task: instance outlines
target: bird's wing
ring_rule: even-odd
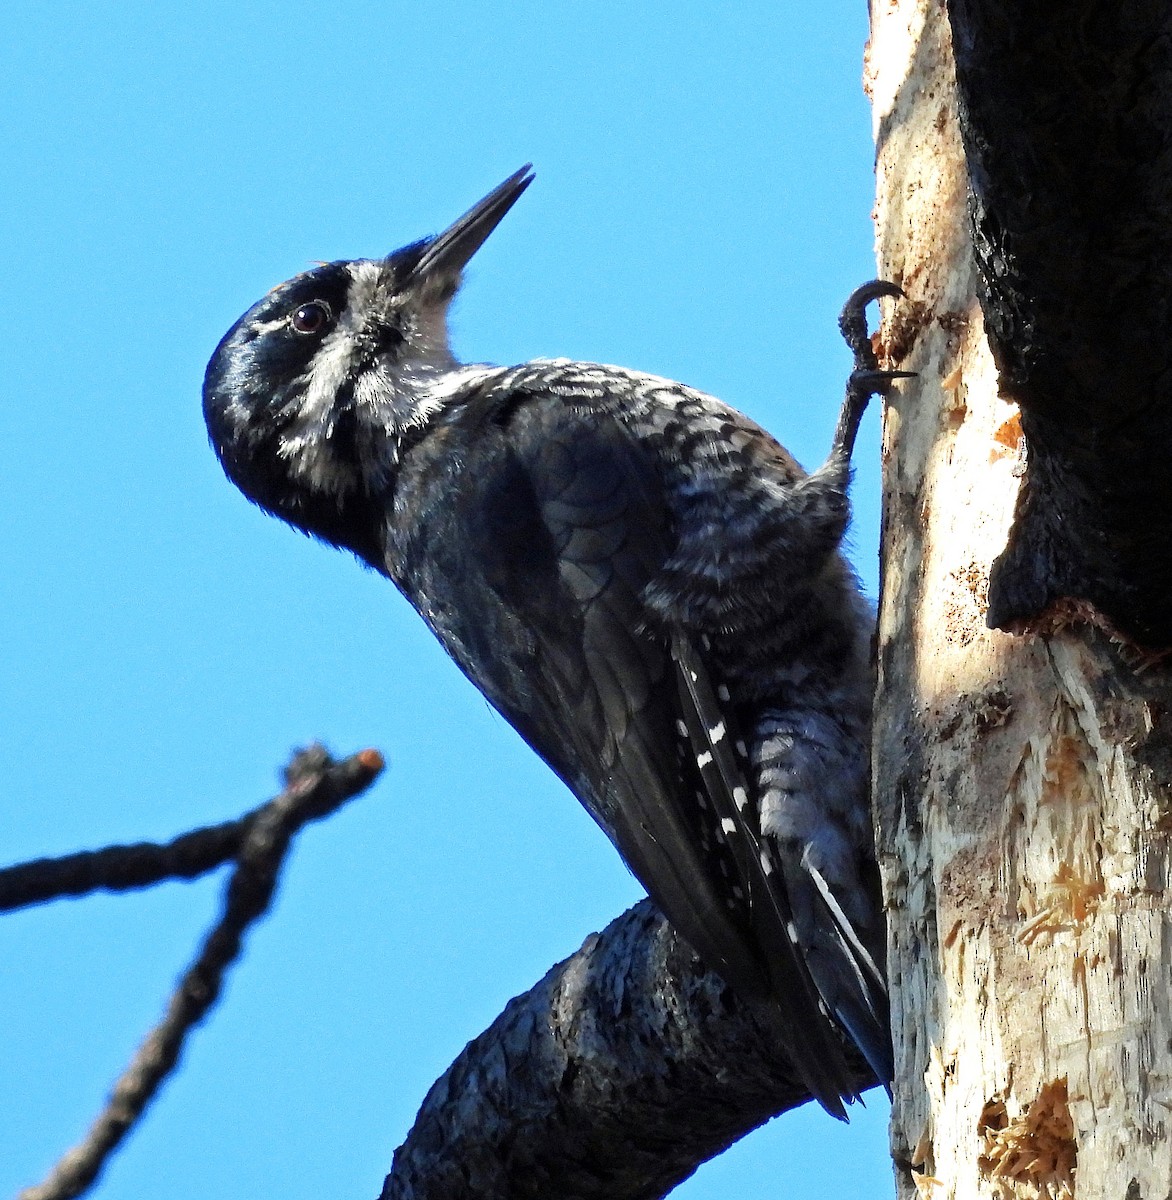
[[[496,644],[472,646],[476,631],[460,630],[472,654],[464,665],[474,680],[540,755],[562,776],[611,837],[628,865],[703,959],[751,997],[768,987],[762,966],[726,903],[719,870],[702,850],[701,814],[692,791],[682,794],[688,770],[670,654],[663,634],[650,628],[641,592],[665,560],[671,541],[670,521],[653,470],[629,435],[613,418],[579,419],[555,402],[536,400],[513,408],[505,427],[481,427],[466,472],[477,484],[458,493],[456,516],[484,584],[476,619]]]
[[[435,452],[427,495],[401,492],[397,504],[427,512],[423,525],[410,513],[402,524],[415,529],[411,561],[401,576],[413,581],[413,599],[462,668],[526,740],[563,778],[615,843],[627,864],[690,945],[745,998],[781,1006],[781,1035],[804,1079],[826,1107],[841,1115],[840,1095],[853,1095],[841,1049],[823,1013],[784,916],[784,893],[770,888],[763,859],[738,863],[714,804],[734,803],[728,779],[703,771],[694,730],[713,718],[680,683],[682,636],[663,629],[644,601],[645,590],[669,556],[675,536],[656,461],[616,418],[602,411],[515,393],[467,407]],[[686,666],[713,695],[701,658],[693,651]],[[738,879],[760,915],[733,896]]]
[[[830,1020],[810,1017],[811,1004],[827,1014],[805,959],[806,950],[797,930],[786,882],[788,874],[772,840],[762,835],[757,801],[748,779],[746,747],[732,711],[713,682],[700,647],[677,631],[671,637],[671,651],[676,671],[684,726],[725,846],[730,853],[740,894],[757,943],[764,949],[772,996],[779,1002],[783,1021],[806,1032],[803,1046],[791,1048],[797,1064],[820,1102],[831,1114],[845,1118],[840,1097],[854,1099],[858,1096],[838,1038],[831,1032]]]

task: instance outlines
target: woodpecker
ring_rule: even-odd
[[[202,397],[210,440],[229,479],[252,501],[306,533],[352,553],[396,584],[466,675],[585,806],[680,935],[744,1002],[766,1017],[804,1083],[828,1111],[842,1118],[858,1091],[836,1026],[852,1038],[882,1083],[893,1076],[880,907],[868,798],[872,612],[838,548],[848,520],[847,489],[854,438],[867,401],[904,372],[878,371],[867,332],[865,306],[901,290],[879,280],[856,291],[843,311],[842,329],[857,358],[828,459],[810,475],[759,425],[712,397],[672,381],[611,366],[548,358],[510,367],[462,364],[450,351],[446,314],[467,263],[533,180],[528,165],[506,180],[443,232],[379,258],[322,264],[274,288],[235,323],[209,361]]]

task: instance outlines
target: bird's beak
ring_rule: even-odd
[[[447,229],[435,237],[426,247],[411,271],[413,278],[420,279],[435,275],[456,276],[481,246],[532,181],[534,177],[531,164],[526,164],[477,203]]]

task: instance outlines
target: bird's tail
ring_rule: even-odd
[[[893,1054],[890,1032],[890,1006],[885,973],[860,938],[819,871],[810,864],[805,864],[806,873],[815,886],[826,917],[823,929],[834,931],[830,938],[837,943],[835,958],[848,969],[846,985],[833,989],[832,1010],[889,1092],[894,1072]],[[815,973],[815,983],[823,990]]]

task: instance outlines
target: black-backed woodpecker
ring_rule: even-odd
[[[511,367],[461,364],[448,347],[447,312],[466,264],[533,179],[528,166],[505,181],[444,232],[379,258],[321,264],[273,289],[238,320],[216,349],[205,375],[204,408],[211,441],[227,475],[249,499],[307,533],[351,552],[397,585],[468,677],[584,804],[679,933],[742,999],[766,1015],[810,1091],[836,1116],[858,1091],[834,1022],[852,1038],[882,1082],[893,1073],[884,965],[885,940],[868,800],[872,614],[838,548],[848,519],[849,459],[866,401],[901,373],[876,371],[866,332],[865,305],[900,289],[877,281],[852,295],[842,322],[857,359],[828,460],[810,475],[762,428],[718,400],[675,382],[610,366],[550,358]]]

